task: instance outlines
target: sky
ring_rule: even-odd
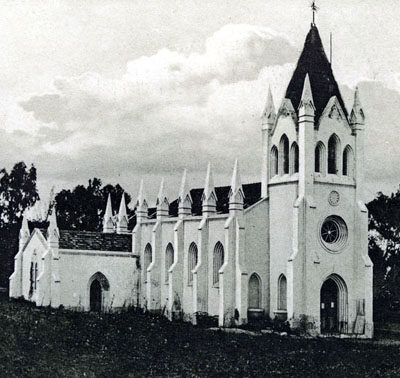
[[[260,181],[261,157],[260,118],[270,85],[274,96],[275,107],[279,107],[309,29],[312,16],[309,0],[190,0],[147,0],[15,1],[1,0],[0,7],[0,166],[10,169],[18,161],[36,165],[38,172],[38,185],[43,199],[54,185],[56,191],[86,183],[91,177],[101,178],[104,184],[121,184],[135,199],[140,181],[144,180],[150,204],[154,203],[161,178],[165,178],[166,190],[172,201],[177,196],[182,173],[186,167],[191,187],[202,187],[208,161],[212,164],[216,185],[228,185],[235,158],[239,158],[243,182]],[[388,193],[397,190],[400,180],[400,130],[400,65],[399,32],[400,6],[398,1],[343,0],[335,1],[319,0],[316,23],[328,55],[330,31],[333,36],[333,69],[347,107],[350,111],[355,86],[359,85],[361,98],[367,118],[366,143],[366,200],[372,199],[377,191]]]

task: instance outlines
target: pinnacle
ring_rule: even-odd
[[[143,179],[141,179],[140,184],[139,191],[136,203],[136,206],[140,206],[144,200],[144,183]]]
[[[231,184],[231,193],[234,194],[239,190],[240,190],[243,192],[242,186],[239,169],[239,164],[238,159],[236,159],[234,165]]]
[[[272,93],[271,91],[271,87],[269,85],[268,92],[266,105],[265,107],[262,118],[263,118],[266,120],[268,124],[274,122],[276,114],[274,105]]]
[[[187,180],[187,173],[186,169],[184,169],[179,194],[179,201],[182,202],[188,197],[189,197],[190,201],[192,201],[189,188],[188,189]]]
[[[313,99],[310,81],[309,74],[307,73],[305,78],[304,83],[301,100],[304,102],[306,102],[311,101],[313,104]]]
[[[107,202],[106,209],[105,213],[104,218],[107,219],[110,217],[112,217],[112,211],[111,196],[109,192]]]
[[[164,182],[164,178],[162,178],[161,181],[159,190],[157,198],[157,205],[162,203],[166,197],[165,193]]]
[[[120,221],[125,215],[126,218],[127,214],[126,208],[125,195],[125,191],[122,195],[121,201],[120,204],[118,216],[118,217]]]
[[[207,199],[208,199],[213,192],[215,193],[213,177],[211,169],[211,163],[208,163],[206,177],[204,189],[203,197]]]

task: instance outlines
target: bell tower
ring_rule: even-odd
[[[270,274],[270,309],[272,317],[287,318],[295,328],[306,318],[313,334],[338,332],[339,333],[372,335],[372,264],[368,256],[367,210],[362,202],[365,118],[357,89],[352,112],[348,114],[329,61],[325,53],[315,21],[316,6],[313,1],[313,21],[306,38],[303,49],[276,116],[271,105],[271,94],[263,115],[263,171],[262,175],[263,195],[269,198]]]

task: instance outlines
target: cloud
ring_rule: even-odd
[[[258,120],[266,95],[267,77],[272,82],[279,82],[279,73],[292,71],[292,63],[296,57],[296,50],[286,39],[269,29],[247,25],[226,25],[207,39],[202,53],[183,54],[163,48],[152,56],[142,57],[127,63],[126,73],[119,79],[109,79],[93,72],[89,72],[77,77],[59,77],[54,80],[52,92],[32,96],[28,99],[20,102],[21,107],[39,122],[57,126],[50,128],[42,128],[37,134],[42,146],[37,155],[41,159],[65,156],[70,162],[76,160],[84,170],[88,161],[99,160],[106,155],[107,159],[103,164],[106,176],[110,171],[125,170],[131,165],[139,172],[181,169],[183,165],[196,169],[199,161],[220,160],[224,154],[230,159],[230,154],[241,142],[258,132],[258,126],[254,126],[254,119]],[[227,143],[227,131],[231,142]]]
[[[136,188],[141,175],[150,177],[151,194],[156,193],[159,175],[170,176],[175,188],[184,167],[201,181],[207,162],[212,161],[218,183],[228,184],[234,157],[240,157],[243,180],[258,181],[261,162],[260,117],[266,99],[268,84],[273,90],[276,108],[278,107],[291,76],[298,53],[288,40],[269,29],[247,25],[226,25],[205,41],[204,51],[186,54],[164,48],[151,56],[145,56],[128,62],[125,74],[120,79],[111,79],[93,72],[74,77],[59,77],[54,80],[52,89],[45,93],[34,95],[20,102],[21,110],[34,126],[30,133],[8,134],[7,139],[17,139],[9,143],[31,147],[18,149],[35,162],[39,170],[39,178],[48,182],[56,182],[62,187],[96,176]],[[400,94],[377,82],[365,81],[360,87],[366,112],[370,120],[366,133],[366,168],[370,194],[382,187],[391,189],[400,173],[400,157],[396,152],[399,136],[396,126],[400,107]],[[352,90],[344,86],[345,97],[351,97]]]

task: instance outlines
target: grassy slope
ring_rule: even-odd
[[[307,377],[400,377],[399,347],[351,340],[318,340],[283,338],[274,335],[252,336],[206,331],[187,324],[178,324],[132,312],[115,315],[84,314],[35,308],[23,303],[10,302],[4,297],[0,297],[0,377],[101,377],[184,376],[240,377],[251,376]]]

